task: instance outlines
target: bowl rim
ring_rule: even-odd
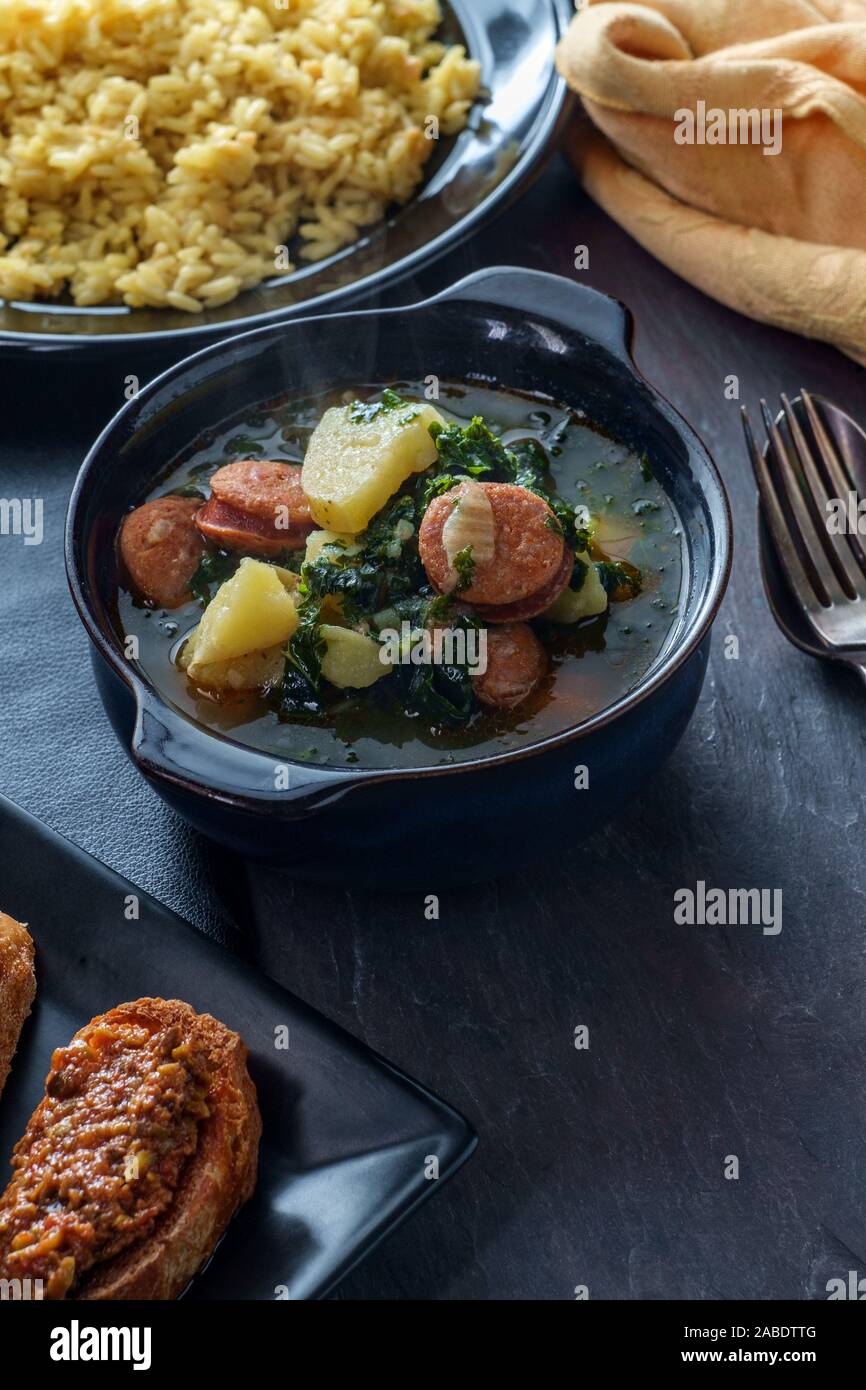
[[[82,358],[118,347],[163,349],[176,342],[188,356],[213,342],[225,342],[260,327],[343,311],[399,284],[418,269],[426,268],[477,230],[516,198],[541,172],[578,100],[552,62],[548,84],[540,98],[529,138],[521,146],[512,168],[473,208],[433,238],[389,264],[312,298],[239,317],[227,323],[191,323],[187,326],[160,329],[102,333],[0,328],[0,351],[12,355],[35,351],[59,352],[65,349]],[[551,24],[561,41],[573,17],[572,0],[548,0]],[[31,301],[33,313],[51,313],[51,302]],[[364,231],[371,234],[400,214],[399,209]],[[0,299],[0,309],[14,306],[16,301]],[[416,203],[426,187],[423,183],[411,201]],[[243,293],[257,293],[259,286]]]
[[[704,473],[696,475],[696,486],[712,514],[711,497],[714,492],[720,525],[710,516],[714,549],[703,592],[695,612],[669,648],[630,690],[583,722],[511,749],[449,763],[387,768],[337,767],[281,757],[278,762],[298,771],[305,790],[338,791],[355,785],[429,778],[506,767],[577,742],[616,722],[659,691],[700,648],[715,621],[730,579],[733,549],[733,523],[729,498],[717,465],[693,427],[643,374],[631,355],[632,314],[620,300],[552,273],[518,266],[494,266],[478,270],[422,301],[386,309],[366,308],[294,318],[284,328],[308,327],[316,323],[416,314],[452,300],[472,303],[485,297],[474,293],[487,280],[503,277],[525,277],[540,288],[539,283],[581,291],[592,305],[618,320],[619,349],[600,332],[595,340],[609,349],[652,398],[653,404],[689,447],[690,458],[699,459]],[[81,519],[99,459],[115,433],[147,400],[183,377],[196,364],[231,352],[240,343],[266,338],[284,325],[267,324],[205,347],[158,374],[105,425],[83,460],[70,495],[65,522],[64,549],[68,584],[76,610],[93,646],[133,695],[140,723],[142,709],[167,711],[171,719],[240,751],[251,766],[265,760],[272,769],[275,756],[205,726],[167,699],[142,671],[129,665],[91,611],[85,574],[86,547],[79,545]],[[130,754],[143,772],[207,798],[258,812],[268,812],[292,802],[251,790],[227,792],[190,773],[180,775],[138,756],[133,748]],[[508,310],[508,304],[489,295],[485,302]],[[539,318],[551,318],[542,310],[536,310]]]

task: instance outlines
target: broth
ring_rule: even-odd
[[[336,692],[323,717],[311,722],[281,722],[262,695],[252,692],[212,695],[196,690],[172,659],[203,611],[195,600],[170,612],[148,608],[125,589],[119,589],[117,620],[122,633],[139,639],[138,667],[168,701],[214,731],[285,760],[381,768],[452,763],[517,748],[571,728],[614,703],[636,685],[665,649],[677,622],[686,580],[687,559],[681,528],[673,506],[646,462],[594,429],[579,412],[543,398],[472,382],[441,383],[436,407],[446,419],[464,424],[481,414],[506,442],[534,437],[546,448],[558,492],[568,501],[583,503],[598,523],[597,542],[613,558],[626,558],[642,571],[642,592],[627,602],[612,602],[605,614],[568,628],[536,620],[532,624],[551,656],[551,673],[518,710],[479,711],[465,728],[431,730],[380,691]],[[367,384],[352,390],[269,403],[210,434],[172,464],[142,501],[184,488],[207,490],[207,478],[231,459],[256,458],[302,463],[309,436],[326,407],[380,391],[383,386]],[[408,400],[424,401],[424,387],[417,383],[386,383]]]

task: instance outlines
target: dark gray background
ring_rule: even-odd
[[[565,165],[557,161],[516,209],[392,297],[410,302],[483,264],[522,263],[571,275],[575,244],[590,246],[590,268],[581,279],[626,301],[635,314],[637,362],[705,438],[729,486],[737,528],[733,580],[719,618],[708,679],[695,720],[671,762],[626,814],[553,870],[526,863],[514,879],[441,896],[439,922],[425,921],[422,896],[372,896],[307,887],[212,851],[150,792],[115,742],[92,685],[87,641],[67,595],[62,557],[63,508],[78,465],[99,427],[122,402],[126,349],[102,372],[35,357],[25,366],[1,365],[0,495],[44,497],[47,533],[41,548],[0,536],[0,789],[207,931],[257,959],[264,970],[462,1108],[481,1134],[478,1153],[454,1182],[343,1284],[340,1298],[570,1298],[579,1283],[595,1298],[824,1298],[827,1278],[866,1271],[866,1223],[862,1210],[864,1147],[864,868],[862,798],[866,694],[856,676],[812,661],[785,645],[765,608],[756,561],[754,492],[741,441],[737,402],[724,399],[724,377],[737,374],[745,404],[805,385],[866,420],[865,372],[834,351],[752,323],[710,301],[657,264],[583,196]],[[768,938],[756,927],[679,927],[673,923],[673,893],[702,879],[712,886],[782,888],[783,932]],[[579,1023],[590,1027],[590,1050],[575,1051],[572,1034]],[[740,1179],[723,1179],[725,1157],[739,1157]],[[739,660],[723,657],[726,634],[739,638]],[[431,825],[431,857],[461,849],[438,843]]]

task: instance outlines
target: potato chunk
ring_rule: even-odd
[[[314,520],[325,529],[353,534],[361,531],[409,476],[434,464],[438,453],[428,430],[432,422],[445,423],[439,413],[429,404],[407,404],[383,410],[368,419],[352,419],[352,406],[333,407],[326,411],[310,438],[302,473],[302,483]]]
[[[255,559],[244,558],[233,576],[220,586],[204,613],[197,631],[195,663],[199,667],[234,659],[252,652],[261,652],[287,641],[298,626],[298,612],[290,590],[295,576]]]
[[[238,657],[210,663],[201,663],[196,658],[197,639],[199,631],[198,626],[189,636],[178,658],[178,664],[196,685],[215,690],[228,691],[266,690],[273,686],[281,679],[285,664],[285,645],[280,643],[262,651],[252,652]]]
[[[274,569],[283,586],[290,594],[294,594],[299,587],[300,583],[300,576],[296,573],[281,566],[271,565],[270,567]]]
[[[321,630],[327,646],[321,665],[322,674],[330,683],[340,688],[364,689],[370,686],[381,677],[391,673],[391,667],[381,660],[382,647],[375,640],[352,629],[323,624]]]
[[[307,539],[306,548],[304,559],[305,563],[311,563],[318,558],[325,546],[333,544],[340,544],[343,548],[340,554],[353,555],[358,553],[360,546],[354,542],[354,538],[351,534],[334,532],[327,530],[314,530]]]
[[[608,596],[602,584],[597,567],[585,553],[575,555],[576,561],[581,561],[589,567],[580,590],[566,588],[555,601],[541,616],[549,621],[563,625],[571,624],[585,618],[597,616],[606,611],[608,604]]]

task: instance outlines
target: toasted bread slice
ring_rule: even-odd
[[[177,1000],[146,998],[118,1006],[93,1020],[52,1063],[44,1099],[31,1118],[18,1150],[30,1140],[44,1160],[45,1141],[67,1153],[70,1120],[64,1118],[54,1139],[51,1119],[68,1077],[74,1076],[70,1116],[80,1114],[86,1151],[88,1126],[97,1137],[105,1133],[106,1074],[88,1070],[90,1057],[98,1060],[101,1037],[165,1037],[165,1030],[179,1029],[185,1055],[195,1054],[198,1091],[192,1140],[186,1127],[184,1143],[190,1142],[166,1205],[151,1223],[145,1222],[131,1244],[83,1269],[77,1280],[46,1296],[101,1300],[163,1300],[177,1298],[213,1252],[237,1208],[249,1198],[255,1186],[261,1125],[255,1089],[247,1070],[247,1049],[240,1037],[208,1014],[197,1014],[188,1004]],[[118,1143],[129,1154],[135,1141],[135,1116],[142,1115],[140,1135],[148,1142],[155,1132],[146,1128],[150,1102],[142,1097],[141,1082],[122,1059],[110,1085],[117,1087]],[[108,1202],[107,1217],[112,1217],[111,1182],[97,1174],[83,1177],[82,1188],[90,1194],[86,1201]],[[176,1054],[173,1050],[162,1063],[147,1061],[147,1077],[172,1070]],[[123,1111],[123,1096],[136,1096],[132,1111]],[[97,1076],[92,1101],[88,1100],[88,1076]],[[80,1225],[86,1207],[72,1207]],[[92,1197],[106,1180],[105,1197]],[[76,1066],[76,1058],[82,1059],[77,1074],[67,1070]],[[174,1087],[178,1106],[182,1091]],[[91,1210],[85,1220],[98,1219]]]
[[[178,1298],[197,1271],[206,1263],[237,1209],[252,1195],[256,1181],[261,1122],[255,1087],[247,1071],[248,1050],[239,1036],[208,1014],[196,1015],[189,1005],[177,1000],[144,999],[113,1009],[108,1016],[146,1017],[167,1026],[176,1023],[194,1030],[208,1050],[214,1078],[208,1097],[210,1116],[200,1124],[197,1148],[187,1165],[169,1211],[146,1240],[92,1271],[74,1295],[85,1299],[164,1300]]]
[[[4,1089],[23,1024],[30,1012],[36,992],[34,968],[34,944],[25,926],[0,911],[0,1095]]]

